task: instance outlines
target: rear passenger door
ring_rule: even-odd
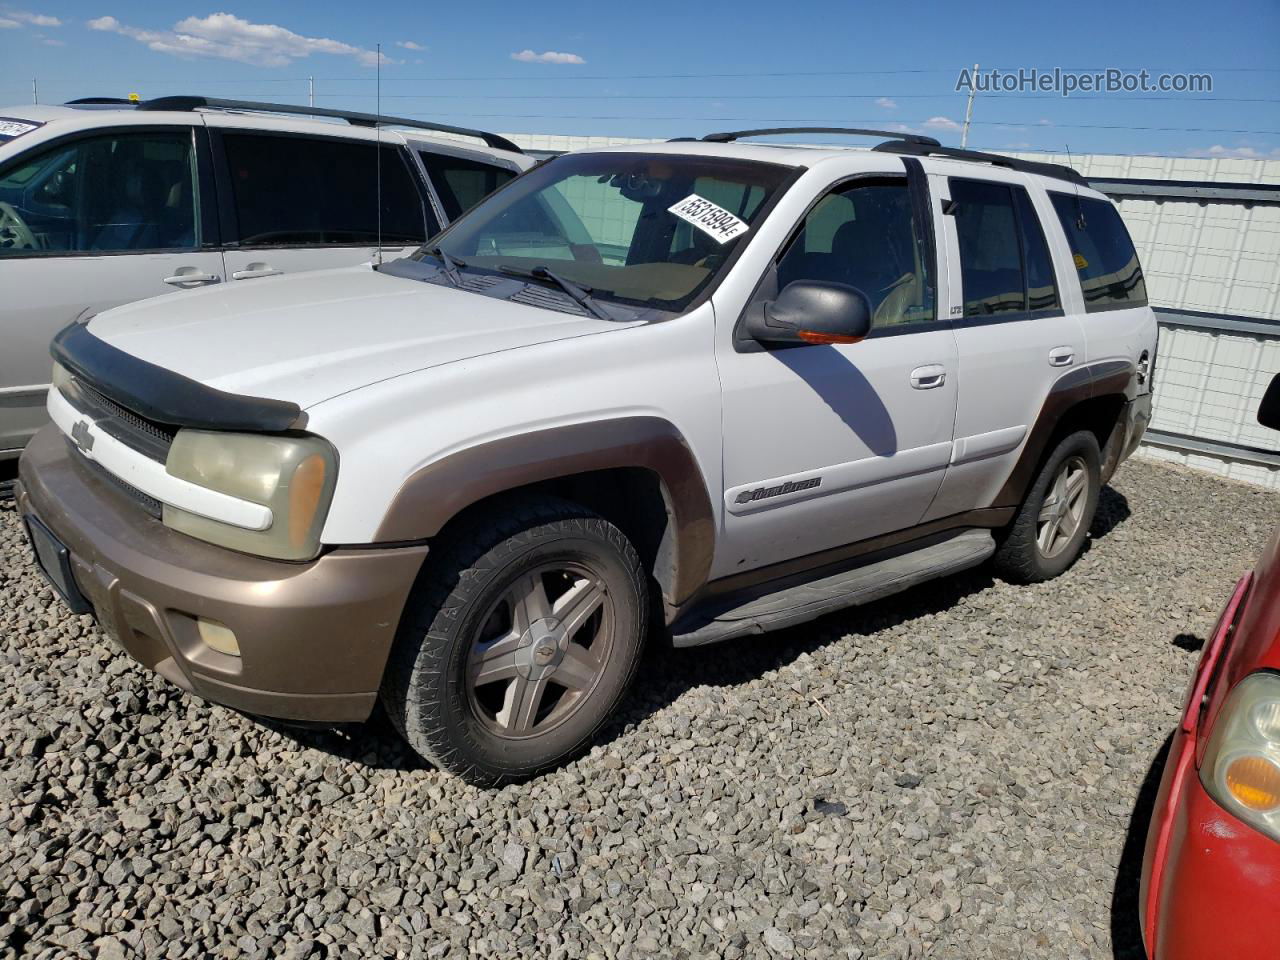
[[[1086,362],[1085,335],[1078,316],[1067,312],[1043,225],[1055,216],[1043,192],[1017,181],[933,176],[934,196],[940,198],[951,282],[949,307],[958,347],[958,395],[951,464],[926,520],[936,519],[992,505],[1010,473],[1053,385]]]
[[[383,259],[394,259],[412,251],[439,228],[425,191],[402,146],[356,139],[223,127],[212,132],[218,167],[218,195],[226,243],[224,258],[229,281],[238,282],[292,272],[347,266],[369,261],[375,254],[381,232]],[[379,177],[381,193],[379,222]]]

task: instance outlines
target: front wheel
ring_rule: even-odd
[[[426,759],[479,785],[495,785],[521,779],[564,761],[585,747],[619,702],[635,672],[646,627],[646,579],[634,547],[616,527],[594,513],[564,501],[548,498],[513,504],[457,532],[430,563],[412,597],[384,680],[383,701],[391,718],[412,747]]]
[[[1081,551],[1097,507],[1101,478],[1100,453],[1096,437],[1089,431],[1078,431],[1063,438],[1052,451],[1034,480],[994,559],[996,570],[1007,581],[1018,583],[1038,582],[1058,576],[1074,563]]]

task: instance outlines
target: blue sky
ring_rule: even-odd
[[[923,130],[958,145],[966,98],[954,89],[961,67],[1105,69],[1212,73],[1212,94],[978,94],[968,145],[981,148],[1265,157],[1280,158],[1280,4],[1275,0],[1145,3],[1016,3],[698,2],[628,4],[557,2],[506,4],[405,2],[297,4],[259,0],[251,5],[219,0],[10,3],[0,0],[0,104],[30,103],[33,76],[45,103],[92,95],[196,93],[305,103],[308,76],[314,77],[318,105],[373,110],[375,45],[383,44],[383,112],[508,131],[667,137],[767,124],[810,123]]]

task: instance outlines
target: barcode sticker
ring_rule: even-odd
[[[692,225],[722,244],[744,233],[749,229],[749,225],[729,211],[694,193],[669,208],[669,212]]]

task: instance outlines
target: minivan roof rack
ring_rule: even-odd
[[[505,137],[484,131],[413,119],[319,107],[226,99],[197,96],[166,96],[136,103],[137,109],[143,111],[192,111],[203,108],[226,110],[264,112],[291,115],[323,117],[343,120],[354,126],[397,126],[478,138],[491,147],[517,153],[522,152],[520,147]]]
[[[832,127],[778,127],[706,134],[701,139],[707,142],[726,143],[749,137],[789,134],[811,134],[864,136],[885,138],[922,145],[939,146],[939,140],[923,135],[872,129]]]
[[[871,149],[875,151],[917,156],[939,156],[956,159],[987,163],[993,165],[1067,181],[1088,187],[1088,182],[1078,171],[1065,165],[1032,161],[979,151],[910,142],[884,142]]]
[[[126,98],[110,97],[85,97],[67,101],[64,105],[68,106],[83,105],[136,105],[138,101],[133,101]]]

